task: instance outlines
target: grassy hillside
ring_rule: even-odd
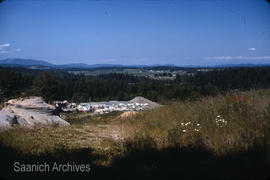
[[[196,101],[176,102],[169,102],[160,108],[135,114],[124,114],[116,113],[93,117],[82,113],[61,114],[64,118],[70,122],[71,126],[66,127],[50,126],[36,127],[32,129],[16,128],[0,133],[1,155],[5,155],[8,160],[1,162],[2,168],[7,169],[5,176],[11,176],[15,175],[8,170],[14,161],[34,162],[38,161],[52,162],[56,161],[65,162],[70,161],[79,162],[90,162],[93,171],[89,174],[79,174],[83,177],[102,178],[164,178],[173,175],[174,178],[223,178],[266,179],[270,177],[268,170],[270,166],[270,89],[253,91],[231,93],[224,96],[206,97]],[[63,174],[71,178],[73,174]]]

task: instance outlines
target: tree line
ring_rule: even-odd
[[[233,68],[217,69],[207,72],[199,72],[194,75],[177,75],[176,80],[155,80],[142,77],[138,77],[126,74],[107,74],[96,76],[92,76],[76,75],[61,71],[47,71],[27,70],[8,68],[0,68],[0,95],[1,101],[14,97],[35,95],[43,97],[46,101],[63,100],[67,100],[75,102],[87,102],[90,97],[92,101],[115,100],[129,100],[136,96],[142,96],[154,101],[158,101],[194,99],[203,96],[214,95],[237,89],[242,90],[266,88],[270,87],[270,67],[257,67],[255,68]]]

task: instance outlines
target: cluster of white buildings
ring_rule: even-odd
[[[111,112],[116,111],[126,112],[129,111],[141,111],[147,109],[148,109],[148,103],[137,103],[126,101],[119,101],[99,102],[94,102],[80,103],[78,104],[74,103],[70,103],[66,101],[55,101],[54,104],[56,107],[60,107],[63,111],[68,112],[76,111],[77,110],[81,112],[90,112],[98,114],[102,114]]]

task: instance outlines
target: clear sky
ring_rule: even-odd
[[[102,64],[143,64],[147,65],[156,64],[199,65],[227,64],[232,63],[270,63],[270,4],[263,0],[153,0],[5,0],[0,5],[0,59],[11,58],[23,58],[43,60],[56,64],[73,63]]]

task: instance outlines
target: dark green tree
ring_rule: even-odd
[[[33,89],[36,94],[41,96],[47,101],[51,101],[57,99],[58,99],[60,89],[58,89],[58,83],[55,77],[49,73],[47,72],[40,72],[36,77],[33,82]]]

